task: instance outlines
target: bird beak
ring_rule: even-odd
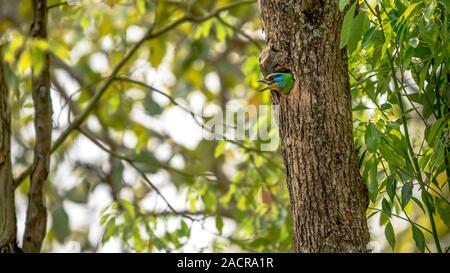
[[[264,84],[269,84],[272,82],[262,79],[261,80],[257,80],[257,82],[266,83]]]
[[[257,92],[262,92],[271,88],[268,87],[266,87],[262,89]]]

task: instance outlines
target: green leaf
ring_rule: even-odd
[[[160,39],[153,39],[151,44],[150,47],[150,62],[153,68],[158,68],[166,54],[166,50],[167,48],[166,44],[166,40]]]
[[[383,212],[387,214],[390,218],[391,216],[391,206],[389,202],[384,198],[383,197],[382,204],[382,208]]]
[[[181,226],[181,233],[182,235],[187,237],[188,235],[189,237],[190,230],[189,232],[189,228],[185,221],[182,221]]]
[[[211,190],[207,190],[203,196],[203,201],[205,206],[208,211],[214,211],[214,210],[216,206],[216,197],[212,191]]]
[[[24,50],[20,56],[19,60],[17,64],[19,74],[24,75],[27,69],[30,68],[31,62],[31,55],[29,50]]]
[[[425,10],[423,14],[423,16],[426,22],[429,23],[433,14],[435,7],[435,1],[430,1]]]
[[[409,6],[401,16],[402,19],[403,17],[403,20],[406,20],[414,9],[415,9],[418,4],[420,4],[420,2],[416,2],[418,3],[415,3],[411,5],[409,5]]]
[[[392,105],[389,103],[383,103],[380,108],[384,111],[392,108]]]
[[[424,252],[425,246],[425,240],[423,232],[417,227],[413,224],[412,227],[413,238],[417,247],[418,248],[420,252]]]
[[[403,208],[406,206],[411,198],[412,195],[413,185],[411,182],[407,182],[402,186],[401,195],[401,204]]]
[[[154,243],[157,249],[160,250],[164,249],[166,246],[164,242],[159,238],[157,237],[153,237],[154,239]]]
[[[339,3],[339,10],[342,11],[343,11],[346,5],[348,4],[349,0],[340,0]]]
[[[222,230],[224,225],[222,216],[220,214],[216,214],[215,220],[217,231],[218,229],[219,234],[222,234]]]
[[[140,14],[145,14],[146,10],[146,4],[145,0],[137,0],[136,4],[137,6],[137,8]]]
[[[438,0],[444,5],[446,12],[447,10],[447,14],[450,14],[450,0]]]
[[[124,167],[122,163],[120,162],[116,162],[118,163],[114,164],[114,167],[112,171],[112,184],[115,189],[120,189],[123,185],[123,175]]]
[[[361,12],[354,18],[351,29],[351,33],[348,42],[348,52],[351,53],[356,49],[359,42],[362,38],[362,36],[368,25],[368,19],[365,12]]]
[[[365,134],[365,142],[367,147],[370,152],[374,153],[376,152],[381,141],[380,135],[378,131],[375,126],[371,123],[369,123],[366,129]]]
[[[61,205],[62,206],[58,206],[52,214],[53,219],[53,223],[52,226],[55,232],[56,238],[58,242],[63,243],[65,240],[70,234],[69,218],[63,206]]]
[[[353,21],[353,16],[355,11],[356,3],[356,1],[350,8],[347,12],[344,18],[342,27],[341,31],[339,48],[344,48],[347,44],[349,39]]]
[[[380,145],[379,148],[378,148],[383,158],[390,163],[395,165],[396,166],[403,166],[404,164],[404,159],[400,156],[393,150],[388,146],[386,145]]]
[[[89,187],[89,183],[85,182],[84,182],[79,185],[75,187],[70,190],[65,194],[65,198],[66,198],[71,201],[74,202],[82,204],[86,203],[88,199],[90,186]]]
[[[210,30],[212,26],[213,20],[211,19],[204,22],[198,27],[196,32],[194,35],[194,39],[198,39],[204,37],[208,37],[210,32]]]
[[[154,116],[160,115],[163,111],[164,110],[159,104],[154,101],[152,96],[152,92],[147,92],[144,99],[144,108],[147,114]]]
[[[375,203],[377,198],[378,192],[377,168],[378,162],[375,157],[371,157],[366,163],[366,167],[368,168],[368,171],[366,179],[367,179],[369,196],[370,200],[374,203]]]
[[[34,46],[30,48],[31,57],[31,61],[33,68],[33,72],[35,75],[39,75],[45,63],[45,52],[40,48],[36,46]]]
[[[424,214],[425,212],[426,214],[425,208],[423,206],[422,202],[416,198],[415,197],[411,197],[412,200],[420,207]]]
[[[396,192],[396,182],[395,177],[391,176],[390,175],[387,179],[386,190],[391,201],[394,201],[395,196]]]
[[[396,242],[394,230],[390,222],[389,221],[385,228],[385,236],[389,244],[394,251],[395,246],[395,242]]]
[[[421,194],[422,200],[427,206],[429,210],[429,213],[434,214],[435,214],[435,208],[434,201],[432,195],[428,192],[426,191],[422,191]]]
[[[216,38],[221,42],[225,42],[227,34],[226,28],[219,22],[218,22],[215,24],[216,28]]]
[[[59,42],[50,41],[49,50],[50,50],[57,56],[64,61],[69,63],[70,61],[70,53],[68,49],[62,44],[58,43]]]
[[[223,153],[225,149],[226,142],[224,141],[222,141],[216,146],[214,156],[216,158],[220,157]]]
[[[141,171],[147,173],[156,173],[159,169],[159,168],[160,163],[159,162],[152,153],[148,150],[142,150],[140,153],[136,154],[131,154],[131,158],[135,161],[135,166]]]
[[[356,111],[363,111],[369,109],[371,109],[365,105],[364,105],[361,104],[356,106],[351,110]]]
[[[437,211],[440,217],[445,224],[450,227],[450,207],[449,202],[439,197],[435,197],[435,202]]]
[[[429,130],[427,130],[428,134],[426,134],[426,138],[429,145],[432,146],[434,145],[435,139],[439,139],[440,138],[441,130],[445,121],[446,121],[446,117],[443,117],[435,121]]]

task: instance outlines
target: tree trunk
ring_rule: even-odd
[[[294,88],[289,96],[280,96],[272,92],[273,105],[279,105],[279,125],[282,144],[282,152],[285,163],[294,229],[294,243],[297,252],[367,252],[369,234],[365,215],[368,204],[368,196],[366,187],[359,173],[353,139],[351,95],[349,85],[346,49],[339,49],[340,32],[344,15],[338,8],[338,0],[309,0],[295,1],[273,0],[259,0],[263,30],[266,34],[267,46],[260,55],[261,72],[265,75],[273,72],[277,66],[285,66],[292,71],[296,79]]]
[[[9,104],[9,93],[4,74],[2,47],[0,44],[0,253],[9,252],[17,252],[18,250],[16,239],[16,219],[15,210],[14,187],[12,175],[11,156],[10,147],[11,149],[11,110]]]
[[[46,233],[47,214],[45,198],[45,183],[48,176],[50,162],[51,148],[52,122],[52,109],[50,91],[49,58],[46,52],[42,71],[38,74],[33,70],[32,91],[35,113],[34,119],[36,140],[35,141],[33,169],[32,167],[27,215],[24,235],[23,240],[23,250],[26,252],[39,252]],[[46,0],[33,0],[34,20],[30,32],[31,37],[39,39],[47,39],[47,5]]]

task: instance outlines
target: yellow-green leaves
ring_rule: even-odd
[[[152,67],[157,68],[161,63],[166,54],[167,45],[165,40],[156,38],[158,39],[153,39],[150,44],[150,62],[152,66]]]
[[[19,74],[24,75],[28,68],[30,68],[31,64],[31,55],[29,50],[25,50],[21,54],[17,64]]]
[[[49,48],[53,54],[54,54],[61,59],[66,62],[70,62],[70,52],[68,48],[63,44],[56,41],[50,41],[49,44],[50,45]]]
[[[5,60],[6,61],[11,64],[15,61],[15,56],[16,54],[18,49],[19,49],[23,46],[24,42],[24,37],[20,34],[17,32],[11,31],[8,35],[8,41],[5,45],[4,47],[3,56]]]
[[[197,39],[204,37],[208,37],[213,23],[213,18],[202,23],[197,29],[196,33],[194,34],[194,38]]]
[[[233,34],[233,30],[223,24],[218,20],[214,18],[215,19],[210,19],[202,23],[197,29],[196,33],[194,34],[194,38],[196,39],[205,38],[209,36],[213,26],[215,27],[215,35],[218,41],[223,42],[225,41],[227,36],[232,36]],[[224,20],[223,17],[222,20]]]
[[[221,141],[216,147],[214,155],[215,158],[217,158],[223,154],[225,149],[226,143],[226,141]]]
[[[46,54],[49,47],[48,43],[44,40],[35,40],[31,41],[30,51],[31,59],[34,69],[34,74],[38,74],[41,72],[44,65],[46,61]]]
[[[32,39],[22,46],[22,51],[18,59],[17,64],[18,74],[24,76],[28,70],[28,69],[32,69],[34,74],[39,74],[41,71],[46,61],[45,55],[46,55],[49,48],[48,43],[44,40],[36,39]],[[7,54],[7,59],[12,57]],[[13,48],[17,45],[12,45]]]
[[[136,5],[139,13],[141,14],[145,14],[146,10],[146,1],[144,0],[136,0]]]
[[[418,2],[414,3],[408,6],[408,7],[405,11],[401,16],[400,19],[400,23],[401,21],[402,20],[406,20],[410,15],[415,8],[420,4],[421,4],[421,2]]]
[[[253,88],[257,88],[259,85],[256,81],[262,76],[260,72],[259,61],[258,56],[255,55],[253,56],[248,57],[243,66],[242,70],[245,76],[245,82]]]

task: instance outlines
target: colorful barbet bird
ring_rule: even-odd
[[[267,90],[270,90],[275,91],[283,95],[288,95],[291,91],[291,90],[294,85],[294,77],[291,71],[288,69],[284,67],[279,67],[274,73],[267,75],[265,79],[263,80],[258,80],[258,82],[261,82],[267,84],[267,86],[259,91],[260,92]]]

